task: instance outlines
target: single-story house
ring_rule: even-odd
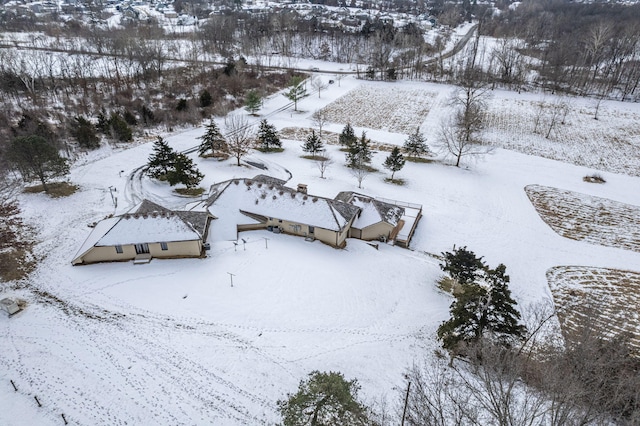
[[[376,240],[385,241],[393,241],[395,245],[408,248],[409,244],[421,215],[422,206],[399,201],[376,198],[354,192],[348,191],[338,193],[335,199],[358,207],[360,211],[353,223],[349,233],[349,238],[356,238],[368,241]]]
[[[360,209],[351,204],[340,201],[307,194],[306,186],[300,185],[297,190],[285,187],[283,181],[266,176],[258,176],[252,179],[234,179],[216,184],[211,189],[210,196],[207,202],[209,213],[223,219],[215,224],[220,227],[220,232],[233,228],[234,234],[228,234],[227,238],[237,240],[237,232],[246,230],[267,229],[321,241],[334,247],[344,247],[352,224]]]
[[[145,199],[126,214],[105,219],[97,223],[72,261],[74,265],[113,261],[148,261],[152,258],[168,258],[201,257],[204,253],[204,244],[212,216],[206,211],[173,211]]]

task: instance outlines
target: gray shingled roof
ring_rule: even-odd
[[[138,215],[158,214],[166,216],[175,215],[179,217],[184,222],[200,235],[204,237],[206,233],[208,221],[211,216],[207,211],[173,211],[151,201],[146,199],[144,199],[135,211],[129,214],[134,216]]]

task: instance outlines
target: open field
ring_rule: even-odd
[[[536,185],[530,185],[525,188],[526,193],[542,219],[556,232],[564,237],[609,247],[613,247],[640,252],[640,207],[566,190]]]
[[[598,332],[603,332],[605,336],[614,336],[624,333],[629,333],[631,344],[640,351],[640,273],[630,271],[584,266],[560,266],[549,269],[546,276],[558,310],[558,315],[565,339],[571,341],[576,330],[586,326]]]
[[[588,105],[589,101],[582,100],[580,104],[570,99],[560,99],[553,102],[549,100],[501,99],[490,101],[486,127],[482,137],[495,146],[520,152],[602,170],[636,176],[640,176],[640,113],[617,108],[623,103],[612,103],[608,106],[603,102],[598,120],[594,120],[594,108]],[[554,125],[548,139],[545,137],[551,124],[553,107],[561,103],[568,105],[568,112],[565,118],[559,117],[559,122]],[[540,117],[537,133],[534,133],[536,120],[542,106],[543,112]]]
[[[433,105],[433,101],[436,97],[437,93],[417,88],[409,89],[405,87],[388,86],[382,90],[378,87],[363,85],[323,108],[323,111],[327,112],[329,121],[339,123],[345,123],[350,122],[352,126],[369,128],[407,134],[413,132],[426,118]]]

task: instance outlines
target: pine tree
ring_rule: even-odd
[[[445,262],[440,264],[441,269],[446,272],[461,285],[474,283],[481,277],[486,266],[481,257],[476,257],[475,253],[469,250],[468,251],[466,246],[456,249],[455,246],[453,252],[446,252],[442,253]]]
[[[357,139],[353,127],[348,123],[347,123],[339,136],[339,142],[343,147],[348,148],[356,143]]]
[[[150,176],[157,179],[164,179],[169,171],[173,169],[175,164],[176,158],[178,154],[174,151],[162,137],[158,136],[157,140],[153,143],[153,152],[148,161],[147,166],[148,168],[146,173]]]
[[[393,180],[395,172],[400,171],[404,166],[406,162],[398,147],[394,147],[392,151],[389,155],[385,160],[383,164],[384,167],[392,172],[391,180]]]
[[[411,158],[419,158],[423,156],[431,153],[426,143],[424,136],[420,131],[418,127],[414,133],[410,134],[404,144],[403,148],[406,154]]]
[[[127,142],[132,140],[133,138],[131,129],[127,123],[120,114],[116,112],[112,112],[109,119],[109,129],[112,137],[117,140],[123,142]]]
[[[469,284],[465,284],[457,295],[455,300],[450,307],[450,319],[441,324],[437,330],[437,338],[442,341],[443,348],[452,351],[457,351],[461,349],[461,345],[465,343],[477,342],[482,336],[486,327],[486,310],[488,303],[488,295],[487,290],[478,284],[473,283]]]
[[[305,142],[302,146],[303,151],[311,153],[315,157],[317,152],[321,151],[323,148],[323,142],[315,132],[313,128],[311,134],[307,136],[307,138]]]
[[[351,145],[347,146],[348,151],[346,155],[347,165],[353,168],[357,167],[360,168],[364,168],[371,163],[372,155],[370,144],[370,140],[366,138],[366,132],[363,131],[360,139],[356,139]]]
[[[251,115],[255,115],[260,108],[262,100],[258,92],[254,90],[250,90],[247,94],[245,98],[245,110],[249,112]]]
[[[199,156],[205,156],[210,151],[212,156],[228,152],[228,146],[226,141],[219,128],[212,118],[207,126],[204,136],[199,137],[202,141],[198,149]]]
[[[290,86],[289,90],[285,94],[286,97],[294,103],[294,111],[297,111],[297,102],[301,99],[306,96],[306,90],[302,83],[302,78],[296,76],[291,79]]]
[[[452,253],[443,253],[446,263],[440,265],[443,270],[447,272],[460,283],[460,289],[456,294],[456,299],[450,307],[451,318],[440,325],[437,331],[438,339],[442,341],[443,347],[448,350],[458,352],[464,349],[465,344],[476,342],[483,338],[488,337],[505,346],[509,346],[514,340],[521,339],[526,332],[526,327],[519,324],[520,314],[515,308],[516,304],[508,288],[509,276],[505,274],[506,268],[502,263],[494,269],[488,268],[480,258],[476,257],[474,253],[464,247]]]
[[[495,269],[486,269],[486,282],[490,286],[489,295],[490,302],[487,317],[487,326],[501,343],[508,344],[514,338],[522,338],[526,331],[526,327],[518,323],[522,315],[515,309],[516,301],[511,297],[511,293],[508,287],[511,278],[505,274],[506,266],[500,263]]]
[[[204,108],[209,106],[213,103],[213,99],[212,96],[208,90],[204,89],[200,94],[199,98],[200,106],[200,107]]]
[[[257,138],[263,151],[269,151],[275,148],[280,148],[282,144],[279,137],[274,125],[268,124],[267,119],[261,120],[257,135]]]
[[[100,142],[96,132],[96,127],[88,120],[81,116],[77,116],[70,122],[69,127],[70,133],[77,141],[80,147],[90,149],[94,149],[100,147]]]
[[[204,176],[196,167],[191,158],[181,153],[177,153],[175,156],[175,160],[171,169],[167,171],[166,178],[171,187],[179,183],[183,184],[188,188],[194,188],[200,183]]]

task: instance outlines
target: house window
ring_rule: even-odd
[[[116,245],[115,247],[116,253],[121,254],[123,253],[123,250],[122,245]]]
[[[161,242],[160,245],[161,245],[161,249],[164,251],[168,250],[168,244],[165,242]]]
[[[309,234],[314,234],[314,228],[315,230],[314,226],[310,226],[308,227],[309,231]]]

